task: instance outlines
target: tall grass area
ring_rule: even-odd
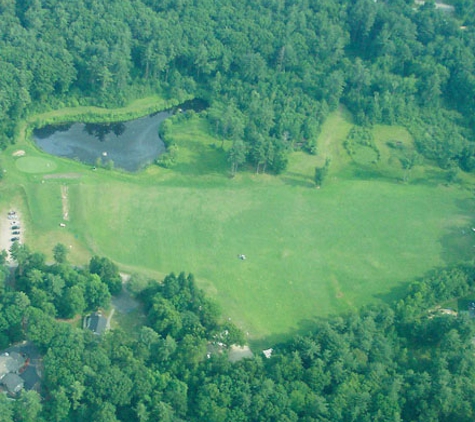
[[[292,154],[288,170],[280,176],[254,174],[251,168],[230,179],[226,151],[229,145],[211,137],[205,121],[196,116],[174,123],[171,134],[178,147],[177,164],[170,170],[154,166],[136,175],[100,169],[94,171],[78,163],[45,155],[28,145],[26,155],[51,160],[57,168],[51,174],[74,173],[77,177],[46,178],[44,173],[32,173],[17,169],[13,146],[3,153],[2,162],[8,172],[0,187],[0,210],[10,205],[5,193],[20,191],[30,228],[27,244],[48,253],[58,240],[71,246],[71,260],[83,264],[92,253],[108,256],[128,272],[137,271],[156,276],[175,271],[192,272],[200,285],[221,304],[225,315],[242,327],[259,346],[265,346],[309,327],[315,318],[347,311],[370,303],[393,300],[400,295],[405,285],[433,268],[470,258],[475,242],[475,233],[471,231],[473,203],[471,191],[461,186],[442,183],[444,175],[427,164],[418,166],[408,183],[401,183],[402,169],[386,144],[395,137],[409,147],[413,141],[403,128],[375,127],[374,134],[381,151],[381,161],[373,166],[360,166],[347,155],[342,144],[352,124],[341,110],[332,115],[324,126],[319,139],[319,155],[312,156],[299,152]],[[320,165],[327,155],[332,159],[329,176],[320,190],[312,182],[315,166]],[[65,228],[61,228],[61,184],[68,185],[70,218]],[[246,254],[246,260],[237,259],[239,254]]]

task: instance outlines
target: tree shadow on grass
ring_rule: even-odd
[[[323,322],[332,317],[331,315],[326,317],[317,317],[309,319],[306,319],[299,321],[297,328],[288,331],[283,333],[276,333],[259,339],[251,340],[250,342],[250,346],[254,353],[257,354],[261,351],[272,347],[273,348],[283,343],[286,343],[298,335],[306,335],[312,333],[318,327],[319,323]]]
[[[458,199],[455,202],[456,206],[465,214],[469,217],[470,221],[473,225],[475,228],[475,218],[473,212],[475,208],[475,198],[471,197],[466,197],[468,198]]]
[[[420,185],[430,187],[436,187],[440,185],[447,185],[447,175],[444,171],[435,169],[424,169],[423,175],[417,172],[417,168],[412,172],[405,174],[403,169],[379,167],[375,165],[361,165],[354,163],[352,164],[350,172],[352,178],[369,181],[374,180],[384,181],[394,183],[412,185]]]
[[[447,185],[447,177],[446,173],[441,170],[431,169],[426,169],[423,176],[417,177],[412,178],[414,179],[409,179],[408,184],[414,184],[431,187],[436,187],[440,185]]]
[[[179,144],[178,163],[172,167],[173,171],[186,175],[194,176],[210,174],[211,173],[219,173],[226,174],[229,168],[225,151],[217,147],[197,141],[188,141]],[[180,149],[186,150],[186,161],[180,161]]]
[[[378,293],[371,296],[378,300],[390,306],[393,305],[406,296],[409,286],[414,282],[422,278],[423,277],[416,277],[410,280],[399,283],[398,285],[394,286],[387,291],[383,293]]]
[[[254,353],[257,355],[263,350],[271,347],[278,349],[280,345],[290,342],[298,335],[305,336],[313,333],[326,322],[339,318],[344,319],[353,313],[357,313],[367,309],[376,308],[382,304],[389,306],[394,310],[398,301],[407,297],[410,285],[417,282],[435,275],[444,267],[438,267],[430,270],[419,276],[401,282],[384,293],[377,293],[369,296],[378,301],[369,303],[355,309],[339,313],[332,313],[325,316],[318,316],[301,320],[296,328],[283,333],[272,334],[261,339],[257,339],[250,341],[250,345]]]
[[[350,173],[351,177],[358,180],[364,180],[369,181],[373,180],[384,181],[394,183],[400,183],[400,179],[389,173],[377,167],[365,166],[354,164],[351,168]]]
[[[448,265],[461,262],[466,262],[472,260],[475,256],[475,219],[473,216],[473,211],[475,207],[475,200],[472,198],[457,199],[455,203],[459,211],[459,215],[454,218],[454,224],[438,239],[442,247],[441,256],[444,262]]]
[[[336,318],[345,318],[353,313],[357,313],[367,308],[377,307],[382,304],[387,305],[393,308],[398,301],[406,296],[408,291],[408,287],[414,282],[419,280],[431,274],[435,270],[432,270],[421,276],[402,282],[383,293],[369,294],[368,297],[369,299],[368,304],[350,310],[346,309],[342,312],[334,312],[324,316],[318,316],[301,320],[298,324],[296,328],[283,333],[278,333],[267,336],[263,338],[250,341],[250,345],[255,354],[259,354],[259,352],[270,347],[274,348],[278,348],[280,344],[287,343],[299,335],[304,336],[314,333],[323,324]],[[370,299],[377,299],[375,301]]]
[[[472,260],[475,256],[475,233],[470,226],[464,227],[453,227],[439,239],[442,246],[441,256],[445,263],[449,265],[460,262],[466,262]]]
[[[280,177],[282,181],[286,184],[290,186],[309,188],[315,188],[315,183],[309,178],[301,175],[301,174],[294,172],[287,172]]]

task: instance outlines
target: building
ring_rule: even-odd
[[[107,327],[107,319],[97,312],[96,312],[84,318],[83,327],[86,329],[88,329],[97,335],[102,335],[106,331]]]
[[[24,380],[18,375],[14,373],[8,373],[0,380],[1,384],[5,386],[8,392],[12,394],[15,394],[21,391],[24,387]]]
[[[0,355],[0,384],[3,385],[10,394],[16,394],[24,388],[24,380],[18,375],[22,369],[24,369],[26,362],[25,358],[20,354],[16,352],[5,352]]]
[[[4,352],[0,357],[0,380],[4,378],[4,376],[10,373],[18,374],[25,364],[26,360],[23,356],[16,352]]]

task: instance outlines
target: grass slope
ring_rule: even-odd
[[[27,243],[34,249],[49,251],[58,240],[71,247],[72,260],[83,263],[93,253],[109,256],[129,271],[144,271],[153,276],[185,270],[193,273],[202,287],[222,304],[224,313],[240,325],[258,345],[263,346],[307,328],[315,318],[348,310],[371,302],[395,299],[404,285],[432,268],[470,257],[475,238],[470,228],[473,205],[472,192],[459,186],[446,186],[437,181],[438,171],[427,166],[415,169],[410,184],[399,183],[402,170],[384,145],[395,137],[410,145],[411,139],[402,128],[375,127],[375,138],[382,152],[381,163],[365,168],[354,164],[343,149],[342,143],[351,125],[341,110],[328,118],[319,140],[319,157],[296,153],[292,155],[288,171],[281,176],[255,175],[251,171],[228,178],[225,152],[219,148],[220,142],[207,136],[206,121],[196,118],[174,125],[174,136],[179,148],[179,161],[173,170],[154,167],[135,175],[103,170],[93,171],[79,163],[48,156],[25,144],[26,157],[38,157],[38,173],[31,173],[32,165],[23,170],[12,156],[13,147],[6,151],[2,161],[7,170],[5,181],[0,188],[0,209],[10,204],[5,195],[14,191],[21,192],[29,224]],[[314,167],[330,155],[332,162],[329,177],[321,189],[316,189],[312,182]],[[58,227],[62,217],[61,185],[67,185],[70,216],[66,229]],[[55,178],[45,178],[43,160],[52,161],[57,168],[48,167]],[[244,262],[236,257],[242,252],[248,257]]]

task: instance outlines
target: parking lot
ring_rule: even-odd
[[[10,210],[6,212],[2,212],[0,219],[0,250],[6,250],[8,253],[14,241],[22,242],[23,238],[23,228],[21,222],[20,214],[15,210]]]

